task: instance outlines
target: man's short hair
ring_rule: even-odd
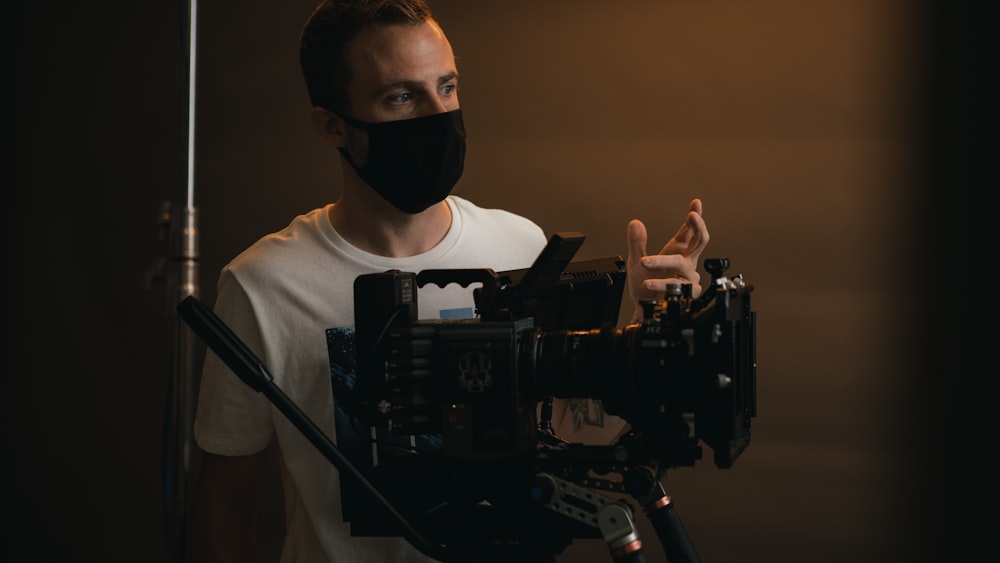
[[[350,104],[348,86],[353,76],[347,57],[347,48],[361,30],[374,26],[408,24],[416,25],[432,19],[432,13],[425,0],[322,0],[305,22],[300,38],[300,63],[311,103],[337,113],[349,112]]]

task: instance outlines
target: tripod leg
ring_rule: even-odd
[[[601,508],[597,515],[598,526],[608,546],[614,562],[619,563],[646,563],[642,542],[638,535],[636,527],[632,519],[632,510],[629,504],[610,503]]]
[[[700,563],[700,559],[677,513],[674,505],[659,482],[654,486],[654,494],[647,497],[648,502],[644,502],[643,508],[652,524],[657,535],[663,547],[669,563]]]

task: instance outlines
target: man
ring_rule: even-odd
[[[297,217],[282,231],[265,236],[229,263],[220,274],[215,312],[262,360],[283,392],[329,436],[336,436],[332,375],[352,369],[353,281],[358,275],[395,269],[417,273],[425,269],[486,268],[502,271],[529,267],[547,239],[536,223],[501,210],[479,208],[467,200],[448,194],[462,173],[466,141],[458,94],[458,71],[450,43],[423,0],[329,0],[321,3],[305,24],[301,40],[301,62],[312,105],[312,121],[319,136],[339,152],[343,171],[343,195],[335,202]],[[195,561],[216,563],[253,561],[256,502],[267,446],[276,442],[285,498],[286,536],[281,559],[282,563],[419,561],[428,558],[401,538],[352,537],[341,515],[339,478],[335,469],[264,396],[251,391],[210,352],[205,361],[194,437],[204,453],[193,506],[192,539]],[[662,296],[667,281],[692,283],[695,294],[700,293],[698,260],[709,238],[700,200],[694,200],[679,231],[657,255],[646,255],[646,229],[639,220],[627,226],[629,291],[636,300]],[[472,317],[471,289],[453,285],[443,288],[428,286],[420,290],[420,318]]]

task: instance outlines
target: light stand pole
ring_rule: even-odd
[[[174,344],[166,425],[165,460],[166,548],[170,563],[185,563],[188,559],[189,508],[191,503],[191,461],[196,393],[196,375],[198,371],[198,348],[201,344],[186,324],[175,313],[174,318]],[[183,206],[173,207],[167,202],[162,213],[170,231],[171,259],[164,264],[167,269],[167,299],[170,309],[187,297],[199,295],[199,246],[197,222],[197,210],[194,204],[195,184],[195,126],[197,30],[197,0],[188,0],[187,39],[188,45],[187,140],[187,180],[186,199]]]

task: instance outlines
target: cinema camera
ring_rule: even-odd
[[[576,538],[604,538],[614,561],[646,561],[629,496],[638,501],[654,528],[671,563],[696,563],[699,559],[662,484],[668,469],[694,465],[702,456],[702,443],[712,448],[715,466],[728,469],[749,445],[756,404],[755,314],[750,305],[751,286],[741,276],[725,277],[728,259],[706,259],[703,265],[712,278],[700,297],[692,298],[690,284],[671,284],[663,300],[643,302],[644,321],[617,326],[626,272],[621,257],[572,262],[585,237],[579,233],[555,234],[529,269],[497,273],[490,269],[391,271],[360,276],[355,281],[357,377],[353,388],[335,390],[336,399],[350,416],[350,428],[338,428],[339,449],[272,384],[268,374],[245,348],[229,367],[273,401],[340,470],[343,514],[354,536],[401,536],[436,560],[462,562],[552,561]],[[628,423],[628,429],[611,445],[570,443],[552,430],[551,409],[554,398],[594,399]],[[476,319],[418,321],[420,288],[429,285],[475,284]],[[193,328],[203,327],[211,312],[184,302],[178,308]],[[213,337],[224,329],[200,330],[207,342],[235,339]],[[350,447],[347,432],[363,438],[362,447]],[[214,350],[241,346],[216,344]]]

